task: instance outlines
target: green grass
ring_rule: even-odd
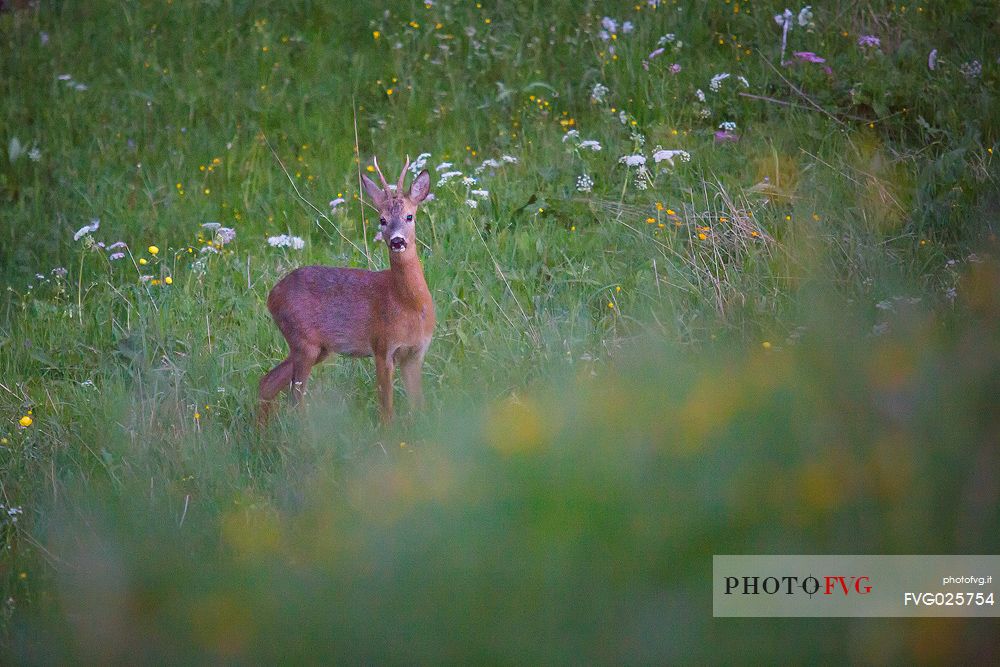
[[[829,64],[781,65],[775,3],[622,4],[522,3],[217,2],[56,3],[0,14],[0,143],[0,504],[22,514],[0,514],[3,655],[19,662],[710,662],[847,660],[894,663],[983,657],[998,649],[993,628],[978,622],[727,620],[710,617],[712,553],[996,553],[998,518],[995,398],[1000,374],[996,253],[998,145],[996,18],[989,2],[923,6],[829,2],[790,32],[788,51],[815,51]],[[308,263],[384,268],[388,261],[356,196],[358,175],[376,153],[388,173],[425,151],[429,170],[446,161],[467,175],[488,159],[517,158],[478,174],[481,199],[457,178],[439,187],[417,217],[421,254],[440,322],[423,371],[428,410],[384,428],[378,424],[372,362],[341,359],[317,368],[304,414],[288,411],[264,434],[253,428],[256,382],[286,351],[264,305],[268,290],[289,269]],[[208,253],[211,220],[236,229],[236,240]],[[646,188],[618,158],[638,151],[649,161]],[[266,237],[286,233],[306,239],[303,250],[271,248]],[[655,147],[688,151],[691,161],[652,163]],[[618,19],[620,34],[607,44],[597,35],[604,14]],[[723,121],[735,122],[740,141],[718,143],[713,135]],[[881,37],[877,53],[857,46],[863,33]],[[95,217],[101,228],[74,242],[73,233]],[[677,36],[656,59],[647,58],[668,32]],[[125,258],[113,261],[104,247],[126,242]],[[973,59],[983,62],[979,77],[961,73]],[[708,83],[720,71],[732,73],[715,92]],[[590,193],[576,189],[582,173],[595,181]]]

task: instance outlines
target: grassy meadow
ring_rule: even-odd
[[[10,663],[578,663],[859,662],[885,664],[983,661],[1000,653],[996,622],[951,619],[712,619],[711,555],[731,553],[997,553],[1000,546],[1000,271],[996,233],[1000,219],[1000,22],[993,2],[858,3],[839,0],[807,7],[765,2],[577,2],[45,1],[0,15],[0,654]],[[389,263],[357,184],[376,156],[391,181],[408,155],[431,171],[433,196],[416,217],[421,257],[439,322],[424,368],[427,410],[410,416],[401,390],[396,423],[379,425],[372,360],[339,359],[316,368],[303,412],[286,409],[264,433],[254,427],[257,382],[287,351],[264,305],[269,288],[293,267],[314,263],[384,269]]]

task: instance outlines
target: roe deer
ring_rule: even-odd
[[[422,406],[421,366],[435,326],[434,306],[417,253],[414,218],[419,205],[429,194],[431,176],[425,169],[415,178],[408,193],[402,189],[410,162],[408,157],[394,190],[388,185],[375,159],[375,167],[382,184],[381,188],[362,174],[364,187],[379,213],[379,233],[374,237],[388,245],[390,269],[382,271],[320,266],[306,266],[294,270],[277,283],[268,295],[267,306],[289,346],[288,357],[266,374],[260,381],[258,422],[262,426],[267,423],[277,393],[289,388],[294,403],[300,402],[312,367],[333,353],[355,356],[374,356],[382,418],[385,423],[393,418],[393,377],[395,364],[399,362],[404,386],[414,409]]]

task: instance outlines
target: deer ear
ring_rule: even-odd
[[[366,176],[362,174],[362,182],[367,193],[377,207],[381,206],[385,202],[386,196],[384,191]]]
[[[430,190],[430,176],[427,170],[423,170],[414,180],[410,189],[409,198],[415,203],[420,203],[426,198]]]

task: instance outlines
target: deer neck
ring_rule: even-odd
[[[415,250],[411,253],[405,253],[401,256],[390,254],[390,274],[394,292],[403,303],[415,309],[419,309],[431,300],[430,293],[425,280],[421,264]]]

